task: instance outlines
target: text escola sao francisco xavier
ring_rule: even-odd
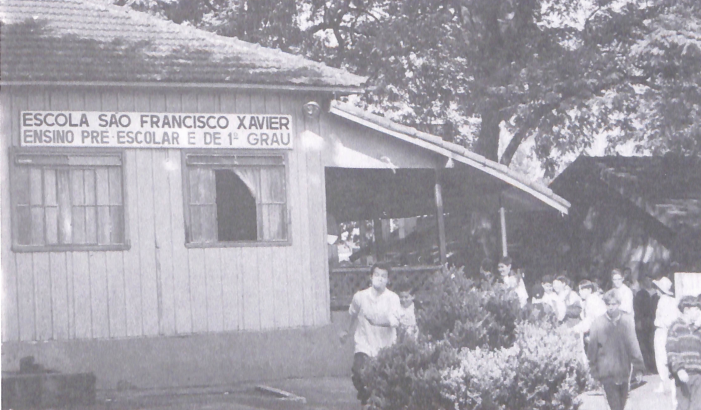
[[[291,149],[293,144],[292,119],[291,115],[169,113],[51,111],[22,111],[20,126],[20,145],[24,147],[107,147],[130,148],[243,148],[266,149]]]

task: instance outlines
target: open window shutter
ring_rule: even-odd
[[[285,177],[284,168],[280,167],[263,167],[261,170],[261,179],[259,207],[259,238],[262,240],[286,240],[286,209]]]
[[[14,188],[12,197],[15,205],[17,236],[17,243],[23,245],[27,245],[31,244],[31,221],[30,198],[30,191],[26,188],[30,185],[29,176],[29,169],[25,167],[17,167],[13,171]]]
[[[123,243],[125,240],[125,225],[124,212],[122,178],[121,169],[119,168],[113,167],[109,169],[108,181],[109,189],[109,206],[110,228],[110,241],[113,243]]]
[[[194,153],[185,155],[185,161],[188,167],[187,182],[190,192],[188,200],[189,218],[188,241],[194,243],[219,242],[219,230],[228,227],[226,215],[217,216],[217,190],[227,185],[222,181],[217,182],[217,175],[224,179],[223,170],[229,170],[245,185],[255,201],[256,241],[283,241],[287,239],[287,219],[285,169],[285,157],[281,155],[256,155],[248,153],[231,155],[225,154],[215,154]],[[230,198],[227,203],[218,206],[235,207],[236,201]],[[218,217],[221,217],[224,228],[219,227]],[[254,239],[234,239],[233,241],[249,241]],[[224,241],[233,240],[223,238]]]

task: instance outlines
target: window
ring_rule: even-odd
[[[18,251],[116,249],[126,249],[125,218],[121,153],[97,154],[86,154],[71,152],[38,153],[25,150],[15,150],[12,156],[12,200],[14,235],[13,248]]]
[[[195,153],[184,153],[184,181],[186,201],[185,210],[187,243],[192,244],[214,244],[251,245],[259,243],[276,244],[288,244],[288,225],[286,182],[286,156],[281,154],[255,155],[250,153],[242,154],[220,153],[216,155]]]

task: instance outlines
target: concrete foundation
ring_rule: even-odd
[[[36,361],[46,368],[65,373],[94,373],[97,378],[97,389],[159,388],[228,385],[245,382],[301,377],[344,376],[349,374],[353,358],[353,340],[341,344],[338,337],[339,330],[347,325],[347,312],[332,312],[332,324],[322,327],[279,330],[260,332],[240,332],[177,337],[33,342],[5,342],[2,346],[2,367],[4,371],[18,370],[19,359],[26,356],[34,356]]]
[[[2,379],[2,409],[27,409],[50,408],[68,408],[80,405],[89,406],[95,404],[96,399],[95,384],[95,376],[89,373],[77,374],[46,373],[32,374],[23,374],[3,372]]]

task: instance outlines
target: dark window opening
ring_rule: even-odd
[[[218,226],[218,241],[257,241],[257,221],[256,200],[246,185],[234,172],[227,170],[215,170],[216,190],[216,199]]]
[[[186,208],[186,239],[189,244],[213,244],[208,246],[214,246],[218,243],[240,243],[244,246],[250,242],[286,243],[288,239],[288,224],[285,156],[281,155],[222,154],[208,155],[198,153],[186,154],[184,178]]]

